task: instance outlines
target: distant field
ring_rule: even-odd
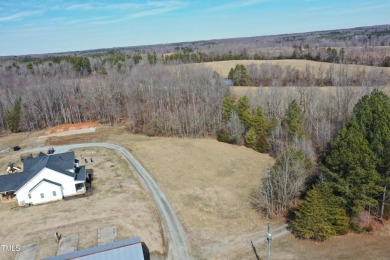
[[[251,87],[235,86],[231,86],[230,89],[231,93],[234,97],[247,96],[254,96],[261,95],[265,93],[269,93],[271,91],[271,87]],[[319,95],[324,95],[334,97],[337,95],[337,87],[331,86],[325,86],[323,87],[311,87],[312,90]],[[303,87],[280,87],[280,88],[284,94],[294,95],[298,99],[298,89]],[[366,93],[367,89],[360,87],[349,87],[354,95],[356,97],[360,97]],[[387,86],[380,89],[386,93],[386,94],[390,95],[390,86]]]
[[[258,48],[252,48],[248,50],[249,53],[254,55],[255,53],[270,54],[277,56],[277,55],[286,51],[287,50],[292,50],[292,47],[260,47]],[[347,52],[351,50],[351,51],[362,52],[360,53],[367,52],[367,49],[371,51],[375,50],[376,51],[381,54],[386,56],[390,56],[390,46],[369,46],[368,48],[364,47],[354,47],[348,46],[350,47],[344,47],[345,48]],[[338,50],[339,51],[342,47],[339,47],[329,46],[330,48],[334,48]]]
[[[333,64],[324,62],[320,62],[305,60],[232,60],[230,61],[224,61],[208,62],[195,65],[200,66],[205,66],[209,67],[218,73],[223,77],[227,78],[229,72],[231,68],[235,67],[236,64],[241,64],[245,65],[254,64],[260,65],[261,64],[269,64],[278,65],[284,67],[290,66],[297,69],[301,71],[305,71],[307,64],[312,68],[317,69],[321,66],[326,69]],[[345,66],[352,72],[359,68],[359,69],[366,68],[367,70],[372,69],[377,67],[350,64],[344,65],[335,64],[336,68],[339,66]],[[390,76],[390,68],[380,68],[378,69],[384,69]]]

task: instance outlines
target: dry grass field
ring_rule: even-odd
[[[200,139],[149,137],[129,134],[121,127],[98,126],[97,132],[79,135],[51,137],[45,140],[48,145],[101,141],[119,144],[131,151],[143,164],[166,194],[184,226],[191,244],[193,256],[197,259],[256,259],[250,242],[258,240],[254,243],[258,256],[265,258],[265,245],[261,242],[267,222],[273,227],[280,225],[282,220],[270,220],[262,218],[249,207],[248,195],[251,188],[257,185],[267,168],[275,161],[267,155],[257,153],[244,147],[233,146],[210,139]],[[74,228],[76,221],[66,221],[75,231],[60,230],[65,234],[80,233],[80,242],[86,247],[96,243],[97,235],[82,237],[82,234],[96,234],[97,229],[110,225],[116,225],[119,232],[123,232],[122,236],[140,236],[142,240],[149,236],[149,250],[153,250],[152,244],[156,244],[156,253],[162,245],[158,222],[148,197],[142,187],[138,186],[136,178],[132,174],[128,178],[128,186],[120,187],[120,182],[112,182],[104,191],[110,190],[107,200],[111,202],[104,215],[98,209],[105,209],[104,196],[98,197],[100,202],[88,206],[87,210],[97,209],[89,216],[80,215],[79,199],[48,204],[29,208],[8,209],[9,205],[0,205],[1,217],[21,218],[27,210],[36,210],[34,219],[51,208],[55,212],[33,225],[26,218],[23,223],[29,223],[29,230],[25,231],[21,228],[5,225],[0,229],[2,238],[7,236],[11,239],[28,242],[34,239],[42,239],[42,243],[48,251],[53,240],[53,227],[62,226],[54,220],[62,214],[77,215],[82,223],[91,217],[101,219],[96,226],[93,221],[88,225]],[[275,238],[272,243],[273,259],[384,259],[389,255],[390,229],[388,223],[382,231],[371,234],[352,234],[334,238],[324,243],[316,243],[297,239],[290,235]],[[95,170],[103,176],[105,169],[118,169],[107,180],[116,180],[116,175],[121,173],[120,169],[126,168],[120,158],[104,149],[76,150],[77,155],[88,158],[92,156],[101,171]],[[5,144],[7,139],[17,140],[22,144],[28,145],[29,137],[11,135],[0,139],[0,144]],[[103,179],[97,178],[95,183],[97,188],[96,194],[100,193],[99,187],[104,184]],[[125,216],[130,219],[129,223],[121,223],[115,216]],[[106,166],[100,165],[106,157],[113,158]],[[128,210],[117,209],[114,202],[118,202]],[[9,158],[0,158],[1,163],[6,162]],[[74,209],[75,214],[69,213],[69,209]],[[50,252],[39,252],[41,256]],[[128,200],[131,195],[136,201]],[[19,215],[11,215],[11,211],[15,212]]]
[[[234,254],[237,252],[244,253],[251,247],[235,248],[222,246],[227,240],[234,241],[246,241],[264,228],[264,221],[249,207],[248,198],[250,189],[257,185],[269,166],[275,161],[267,155],[260,154],[248,148],[229,145],[209,139],[198,139],[149,137],[127,134],[114,127],[115,135],[102,126],[97,133],[87,135],[90,140],[97,141],[97,136],[102,136],[105,141],[119,144],[129,149],[151,174],[168,197],[184,226],[188,235],[194,255],[198,259],[206,259],[211,256],[221,259],[225,255]],[[54,144],[74,142],[83,142],[79,138],[65,137],[50,138],[49,143]]]
[[[321,66],[326,69],[333,64],[323,62],[319,62],[306,60],[231,60],[229,61],[221,61],[209,62],[198,64],[190,64],[190,66],[205,66],[209,67],[225,78],[227,78],[229,73],[230,69],[235,67],[237,63],[238,64],[248,65],[251,64],[255,64],[259,65],[264,64],[269,64],[278,65],[284,68],[285,67],[290,66],[297,69],[301,71],[305,70],[307,65],[316,70]],[[367,70],[372,69],[377,67],[360,65],[356,65],[352,64],[344,65],[335,64],[336,69],[339,66],[346,66],[351,73],[359,69],[365,68]],[[390,75],[390,68],[378,68],[383,69]]]

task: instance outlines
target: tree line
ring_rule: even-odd
[[[306,65],[304,70],[300,70],[289,65],[284,67],[276,64],[267,63],[261,64],[250,64],[246,66],[238,64],[229,71],[228,78],[232,80],[235,86],[271,86],[275,85],[282,86],[365,86],[374,86],[379,87],[387,84],[388,80],[387,72],[383,69],[376,67],[357,67],[353,69],[345,65],[339,65],[331,64],[327,67],[321,64],[317,67]]]
[[[262,179],[259,187],[254,188],[251,194],[251,202],[254,208],[269,216],[282,215],[292,212],[291,225],[293,233],[302,238],[308,238],[323,241],[334,235],[344,234],[350,229],[360,232],[366,230],[371,230],[372,219],[382,220],[386,213],[386,205],[389,200],[386,188],[389,184],[390,132],[390,98],[383,92],[376,89],[371,93],[360,98],[353,108],[351,116],[342,123],[343,127],[331,138],[329,146],[320,155],[317,148],[313,159],[303,146],[297,147],[296,143],[302,143],[309,134],[306,130],[303,112],[295,101],[291,102],[282,121],[281,128],[281,136],[285,136],[276,140],[283,146],[278,153],[275,165],[269,169],[267,176]],[[268,140],[274,141],[269,135]]]
[[[103,123],[109,123],[114,124],[125,121],[129,122],[129,128],[134,132],[152,135],[189,136],[205,136],[214,134],[220,121],[220,109],[222,97],[227,93],[228,89],[222,78],[209,69],[203,68],[194,69],[184,66],[177,66],[149,65],[145,63],[137,66],[125,68],[119,71],[114,67],[108,69],[105,75],[98,74],[82,77],[72,69],[69,74],[48,77],[44,75],[24,73],[18,74],[3,70],[0,86],[0,131],[10,130],[15,131],[33,131],[60,124],[99,120]],[[19,114],[18,119],[7,120],[9,114]],[[19,103],[21,110],[20,114],[12,112]],[[10,123],[12,121],[20,121],[16,124]]]
[[[204,52],[199,50],[195,51],[181,51],[170,54],[163,55],[161,60],[165,63],[179,62],[184,63],[197,63],[217,61],[238,60],[272,60],[291,59],[308,60],[322,62],[342,64],[354,64],[384,67],[390,67],[390,56],[386,55],[386,53],[382,53],[378,50],[364,50],[358,51],[354,49],[324,47],[322,48],[298,45],[295,45],[291,48],[286,48],[279,52],[271,51],[266,52],[262,51],[253,51],[249,52],[246,48],[234,52],[231,50],[226,50],[226,52]]]

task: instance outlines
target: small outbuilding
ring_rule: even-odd
[[[115,260],[140,260],[149,259],[149,253],[146,246],[141,241],[138,237],[128,239],[98,246],[56,256],[43,259],[46,260],[63,260],[67,259],[98,260],[108,260],[106,259]]]

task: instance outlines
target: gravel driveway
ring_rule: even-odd
[[[53,146],[55,153],[62,153],[74,148],[97,147],[102,147],[115,150],[122,154],[124,158],[134,169],[143,183],[148,189],[155,202],[157,208],[165,231],[168,239],[168,252],[167,259],[191,259],[190,251],[186,235],[180,221],[179,220],[165,195],[147,171],[129,151],[118,145],[107,143],[84,143],[82,144],[76,144],[57,146]],[[36,147],[38,148],[29,149],[28,152],[47,150],[50,147]]]

